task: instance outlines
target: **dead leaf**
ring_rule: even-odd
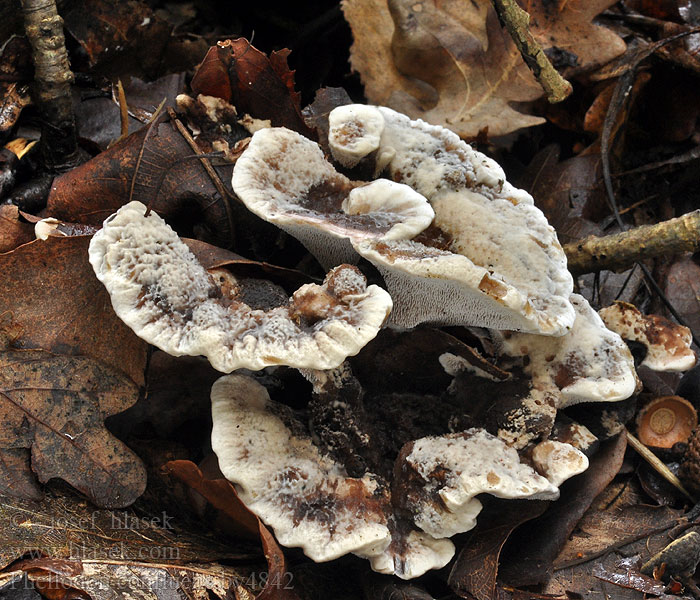
[[[258,518],[245,507],[238,497],[230,482],[223,478],[222,474],[220,478],[213,479],[207,478],[193,462],[184,460],[166,462],[163,468],[170,474],[182,481],[206,499],[216,509],[224,512],[240,527],[240,531],[249,537],[255,539],[260,537],[259,522]]]
[[[263,581],[264,587],[256,600],[298,600],[298,596],[294,591],[293,576],[287,567],[283,552],[270,532],[264,525],[239,499],[232,484],[222,477],[214,479],[207,478],[198,467],[189,461],[172,461],[163,467],[198,492],[217,509],[225,513],[249,535],[259,536],[268,565],[268,571]]]
[[[2,91],[2,98],[0,101],[0,136],[7,134],[14,126],[19,118],[23,108],[31,104],[28,86],[12,83],[7,86],[3,86]]]
[[[232,566],[197,564],[177,565],[166,563],[159,564],[105,559],[74,561],[74,572],[57,573],[47,568],[43,559],[33,561],[28,561],[21,565],[34,585],[50,600],[112,600],[116,598],[129,598],[135,600],[174,600],[242,598],[252,600],[253,595],[245,584],[250,577]],[[62,590],[73,592],[69,595],[55,594]]]
[[[130,408],[116,416],[110,421],[110,429],[121,437],[147,432],[150,439],[155,435],[160,439],[178,439],[178,431],[189,422],[197,420],[211,421],[209,393],[212,385],[222,374],[213,369],[207,360],[201,357],[174,357],[156,349],[150,358],[147,375],[146,394]]]
[[[308,136],[312,136],[301,115],[300,102],[300,94],[294,90],[294,72],[289,69],[286,61],[291,50],[285,49],[271,52],[269,58],[244,38],[222,41],[210,49],[192,80],[191,87],[194,94],[204,94],[224,99],[235,107],[239,114],[249,114],[255,118],[271,120],[273,126],[283,126]]]
[[[138,396],[138,387],[123,374],[86,357],[62,356],[39,350],[19,350],[0,353],[0,408],[4,425],[0,437],[0,446],[4,449],[26,448],[31,450],[31,468],[43,484],[53,477],[61,478],[86,495],[96,504],[107,507],[129,506],[145,489],[145,469],[136,455],[104,428],[104,419],[133,405]],[[2,488],[11,488],[14,481],[0,481]]]
[[[505,550],[507,554],[501,564],[501,576],[504,581],[517,586],[539,583],[547,580],[551,574],[553,562],[566,542],[571,532],[595,498],[612,480],[620,469],[626,448],[626,439],[624,435],[620,435],[602,445],[600,450],[591,458],[588,470],[583,474],[562,485],[561,496],[542,517],[529,523],[517,531],[517,535],[511,538]]]
[[[168,42],[172,27],[158,18],[147,4],[138,0],[128,0],[116,3],[105,0],[78,0],[70,4],[70,9],[61,12],[66,28],[77,42],[81,45],[88,59],[86,67],[98,66],[101,71],[114,75],[137,72],[154,73],[161,62],[163,53]]]
[[[128,125],[130,134],[136,131],[148,121],[160,103],[165,99],[164,108],[176,106],[175,97],[184,91],[185,72],[166,75],[154,81],[146,82],[134,76],[128,76],[122,81],[129,111]],[[84,90],[79,100],[74,103],[77,130],[80,137],[91,140],[102,152],[121,136],[120,106],[111,97],[107,97],[103,94],[97,94],[93,97],[82,98],[87,95]]]
[[[34,240],[34,229],[32,225],[19,221],[19,210],[15,205],[0,205],[0,254],[14,249],[23,244]]]
[[[42,596],[36,591],[32,583],[26,576],[26,574],[17,574],[15,573],[7,582],[0,586],[0,600],[42,600]]]
[[[0,256],[0,271],[3,275],[3,284],[0,288],[0,306],[10,311],[13,324],[21,333],[13,340],[13,347],[19,349],[42,349],[58,354],[73,354],[91,358],[123,372],[137,386],[143,386],[146,361],[147,344],[141,340],[114,314],[109,296],[95,276],[88,259],[89,236],[55,238],[51,237],[45,241],[36,240]]]
[[[30,499],[37,500],[42,498],[42,492],[31,469],[31,457],[29,449],[23,448],[5,448],[0,450],[0,482],[2,482],[3,492],[11,496],[24,499]]]
[[[143,128],[87,162],[55,179],[48,199],[47,214],[63,220],[86,224],[99,225],[110,215],[129,200],[138,200],[149,206],[178,230],[181,235],[206,239],[224,247],[232,245],[234,221],[231,212],[233,203],[221,196],[199,160],[190,158],[195,152],[171,122],[162,122],[155,124],[144,145],[147,128]],[[230,189],[232,167],[220,167],[219,174],[226,188]],[[142,159],[130,199],[132,182],[140,155]]]
[[[206,562],[227,559],[240,559],[249,560],[257,556],[252,553],[243,554],[207,533],[194,531],[182,526],[182,521],[158,507],[153,514],[146,512],[140,506],[139,512],[130,509],[118,510],[96,509],[93,505],[65,490],[52,487],[41,501],[20,500],[0,495],[0,562],[2,567],[23,556],[84,561],[91,560],[110,560],[159,563],[170,561],[179,563]]]
[[[687,326],[693,331],[700,331],[700,267],[689,254],[675,261],[670,267],[667,274],[665,285],[665,293],[669,301],[685,321]]]
[[[549,503],[545,501],[514,500],[504,501],[497,500],[486,507],[479,517],[477,527],[469,534],[451,571],[448,582],[451,588],[462,597],[472,596],[479,600],[490,600],[496,596],[496,579],[498,572],[499,558],[502,547],[514,529],[523,523],[539,516],[545,511]]]
[[[527,114],[513,103],[533,101],[543,95],[543,91],[524,62],[507,33],[501,27],[489,0],[479,0],[468,3],[457,1],[437,3],[408,0],[372,0],[343,0],[343,11],[353,31],[355,41],[351,51],[351,65],[361,76],[370,103],[386,105],[416,118],[448,127],[464,138],[474,138],[484,129],[492,137],[545,122],[542,118]],[[612,0],[575,0],[561,4],[532,0],[523,6],[531,15],[531,31],[544,50],[557,49],[575,55],[578,60],[576,70],[586,70],[605,63],[624,51],[624,41],[609,30],[592,24],[592,18],[612,4]]]
[[[597,223],[604,207],[607,211],[606,198],[601,173],[601,161],[599,155],[578,156],[559,162],[559,150],[557,146],[552,145],[545,148],[534,157],[524,173],[518,180],[518,186],[528,191],[535,198],[536,206],[543,211],[549,222],[556,230],[559,241],[563,244],[576,241],[589,235],[601,235],[602,231]]]
[[[567,542],[554,563],[555,568],[562,568],[568,564],[587,561],[602,555],[608,550],[623,545],[625,540],[634,541],[645,538],[655,533],[666,530],[677,524],[683,512],[666,507],[640,504],[608,507],[593,505],[579,522],[575,532]]]

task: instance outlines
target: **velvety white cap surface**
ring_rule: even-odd
[[[526,192],[515,188],[507,182],[502,168],[492,159],[474,150],[450,130],[415,120],[385,107],[367,107],[363,110],[351,105],[333,110],[329,116],[337,128],[341,128],[343,116],[347,115],[347,127],[357,132],[351,139],[353,145],[359,147],[363,114],[380,114],[384,122],[377,154],[390,179],[408,185],[428,199],[436,213],[433,223],[448,239],[447,244],[438,247],[468,259],[453,267],[442,257],[442,267],[413,264],[423,259],[415,246],[411,260],[386,257],[390,252],[368,250],[360,253],[382,269],[381,261],[388,258],[393,278],[404,277],[404,288],[413,290],[416,283],[408,274],[429,278],[428,271],[444,281],[455,279],[450,291],[450,302],[460,293],[469,308],[469,320],[464,323],[557,336],[562,335],[572,326],[576,314],[568,299],[573,290],[573,280],[566,267],[566,258],[554,230]],[[403,294],[395,297],[398,309],[391,322],[407,328],[425,319],[417,311],[401,310],[401,305],[411,301]],[[478,288],[485,276],[499,288],[496,294],[482,294]],[[343,144],[343,138],[332,138],[331,147],[334,155]],[[456,317],[450,316],[439,323],[455,323]],[[466,286],[474,288],[472,295],[465,291]],[[420,245],[430,245],[429,241],[422,239]]]
[[[106,287],[117,315],[140,337],[172,355],[206,356],[217,371],[229,372],[240,368],[259,369],[272,365],[286,365],[302,368],[327,369],[337,367],[347,356],[356,354],[366,343],[375,337],[391,310],[392,302],[388,293],[376,286],[367,286],[365,278],[354,266],[342,265],[328,273],[323,286],[308,283],[295,292],[287,305],[267,310],[256,310],[234,298],[223,298],[221,290],[174,231],[155,212],[145,217],[146,207],[138,202],[131,202],[107,219],[102,229],[94,235],[89,248],[89,258],[97,277]]]
[[[437,539],[417,531],[399,534],[392,525],[393,517],[389,493],[370,473],[358,479],[349,477],[343,467],[320,452],[308,437],[292,433],[279,416],[284,409],[271,401],[265,388],[251,378],[240,375],[228,375],[217,380],[212,387],[212,447],[218,458],[220,468],[225,477],[236,485],[241,500],[273,530],[281,545],[301,548],[307,556],[318,562],[331,560],[350,552],[369,559],[374,570],[407,579],[419,576],[431,569],[444,567],[454,554],[454,546],[449,540]],[[394,536],[400,536],[400,541],[393,545]]]
[[[318,144],[299,134],[284,128],[270,128],[257,131],[235,166],[232,181],[233,189],[249,210],[263,219],[276,225],[303,243],[326,268],[357,258],[350,241],[376,238],[403,239],[412,237],[429,226],[435,214],[425,198],[408,186],[387,180],[377,180],[364,185],[349,180],[326,161]]]
[[[416,525],[434,537],[447,537],[472,529],[476,524],[476,517],[483,507],[476,496],[484,492],[501,498],[556,499],[559,495],[559,489],[531,467],[521,462],[516,450],[506,445],[503,441],[481,429],[471,429],[461,433],[422,438],[411,443],[410,451],[406,457],[406,463],[418,479],[416,485],[420,491],[410,495]],[[434,499],[437,493],[439,500]]]
[[[602,402],[624,400],[636,392],[637,380],[633,358],[627,346],[617,333],[609,330],[598,315],[583,297],[573,293],[571,300],[577,314],[572,331],[565,336],[554,338],[535,335],[513,333],[506,337],[502,344],[502,351],[511,356],[528,356],[530,360],[525,370],[533,377],[533,384],[549,388],[556,386],[561,392],[560,408],[581,402]]]
[[[634,305],[624,302],[618,302],[598,312],[608,328],[616,332],[624,339],[641,343],[647,348],[647,353],[641,364],[655,371],[684,371],[694,367],[697,357],[691,347],[692,341],[692,334],[689,328],[674,323],[663,317],[656,315],[644,315]]]
[[[535,468],[554,485],[558,487],[568,479],[585,471],[589,465],[588,458],[579,450],[572,445],[555,440],[545,440],[536,445],[532,452],[532,458]]]
[[[329,132],[328,139],[330,148],[334,158],[345,167],[353,167],[363,158],[379,148],[381,136],[384,128],[384,119],[381,112],[372,106],[355,104],[336,107],[329,115]]]

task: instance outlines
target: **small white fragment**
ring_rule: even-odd
[[[354,167],[360,160],[379,148],[381,136],[384,128],[384,119],[380,111],[372,106],[356,104],[337,107],[329,114],[329,132],[328,139],[330,148],[334,158],[342,165],[349,168]]]
[[[252,135],[258,131],[262,129],[269,128],[271,127],[271,120],[267,119],[258,119],[253,117],[246,113],[242,118],[236,122],[241,125]]]
[[[534,447],[532,454],[532,460],[537,471],[545,477],[554,485],[558,487],[568,479],[585,471],[589,465],[588,458],[579,450],[570,444],[552,440],[545,440]]]
[[[43,241],[47,240],[49,237],[56,236],[63,237],[67,235],[65,232],[58,230],[58,226],[62,223],[57,218],[49,217],[36,222],[34,229],[36,238]]]

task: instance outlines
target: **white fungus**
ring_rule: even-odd
[[[97,277],[107,288],[116,314],[143,339],[172,355],[206,356],[215,369],[228,373],[238,368],[259,369],[272,365],[286,365],[301,368],[326,369],[337,367],[347,356],[356,354],[369,341],[375,337],[391,310],[392,302],[388,294],[376,285],[367,286],[365,278],[354,266],[342,265],[329,272],[323,285],[305,284],[297,290],[286,305],[267,310],[253,309],[235,296],[226,296],[173,230],[155,213],[145,216],[146,206],[132,201],[106,220],[102,230],[95,234],[89,247],[89,258]]]
[[[509,356],[528,357],[529,361],[525,369],[532,377],[534,386],[549,389],[556,387],[560,392],[559,408],[582,402],[611,402],[626,399],[635,393],[638,384],[632,355],[620,336],[607,328],[601,319],[582,296],[572,294],[571,301],[577,314],[572,330],[565,336],[554,338],[518,333],[507,334],[502,341],[502,351]]]
[[[357,249],[361,255],[374,263],[389,280],[387,284],[398,305],[391,322],[407,328],[424,321],[452,324],[459,323],[558,336],[564,334],[573,324],[574,311],[568,299],[573,289],[573,280],[566,268],[566,258],[554,231],[529,194],[510,185],[496,162],[473,149],[447,129],[409,118],[388,108],[351,105],[337,108],[330,112],[331,133],[329,143],[333,156],[342,157],[348,143],[353,149],[362,148],[362,131],[369,131],[367,148],[377,153],[378,171],[382,168],[393,181],[407,184],[429,200],[435,212],[434,226],[442,239],[423,236],[412,241],[380,245],[369,241]],[[374,122],[383,122],[379,143],[375,140],[378,130]],[[333,130],[355,132],[347,136],[333,135]],[[411,299],[416,293],[422,296],[417,303]]]
[[[353,242],[368,239],[404,239],[412,237],[427,228],[433,219],[434,213],[427,200],[408,186],[386,180],[377,180],[364,185],[349,180],[326,161],[320,148],[316,143],[286,128],[271,128],[257,131],[235,166],[232,181],[233,189],[249,210],[265,220],[276,225],[303,243],[326,269],[344,262],[357,262],[357,255],[353,248]]]
[[[647,348],[647,353],[641,364],[655,371],[684,371],[693,367],[696,361],[696,356],[691,347],[692,341],[692,334],[689,328],[674,323],[663,317],[656,315],[645,315],[632,304],[618,301],[611,305],[600,310],[599,314],[608,328],[616,332],[624,339],[641,343]]]
[[[273,529],[280,543],[289,547],[300,547],[306,555],[319,563],[350,553],[369,559],[374,570],[408,579],[419,576],[428,570],[444,566],[454,556],[454,546],[449,540],[437,539],[418,531],[398,532],[395,526],[388,489],[371,472],[360,478],[349,478],[343,467],[319,451],[309,438],[292,432],[279,416],[284,410],[271,401],[265,388],[251,378],[240,375],[228,375],[217,380],[212,388],[212,444],[224,476],[235,484],[241,501]],[[402,543],[391,545],[398,535]]]

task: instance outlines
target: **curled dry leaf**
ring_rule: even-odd
[[[130,199],[141,200],[166,218],[185,235],[207,240],[227,248],[233,241],[233,225],[232,206],[219,192],[199,160],[187,159],[194,151],[172,122],[161,122],[154,125],[146,139],[149,128],[143,128],[94,158],[54,179],[47,205],[47,213],[62,220],[91,225],[101,225],[104,219]],[[230,167],[220,167],[229,174],[221,178],[223,182],[230,179]]]
[[[300,104],[300,94],[294,90],[294,72],[289,69],[286,59],[291,50],[285,49],[272,52],[269,57],[257,49],[245,38],[221,41],[210,49],[196,73],[191,83],[193,93],[217,97],[231,103],[241,115],[247,113],[256,118],[271,120],[273,126],[283,126],[309,136],[310,132],[301,115]]]
[[[479,131],[486,129],[489,135],[502,135],[520,128],[540,124],[545,120],[514,107],[513,103],[533,101],[544,94],[507,33],[501,27],[489,0],[468,3],[453,1],[439,3],[405,0],[344,0],[342,9],[353,30],[355,42],[351,51],[351,65],[361,75],[368,101],[385,105],[412,116],[449,127],[462,137],[476,137]],[[558,50],[576,61],[576,69],[588,69],[605,63],[624,51],[625,45],[617,35],[606,29],[592,24],[592,18],[612,4],[611,0],[569,1],[561,8],[555,3],[534,0],[525,4],[532,17],[530,24],[533,35],[545,50]]]
[[[467,542],[458,556],[451,570],[448,582],[451,588],[460,595],[469,594],[480,600],[490,600],[495,597],[496,590],[499,556],[503,546],[514,529],[523,523],[539,516],[544,512],[548,505],[546,501],[511,501],[507,503],[497,500],[490,504],[485,510],[476,529],[470,534]]]
[[[224,478],[208,479],[195,464],[189,461],[179,460],[166,463],[165,469],[200,494],[215,508],[223,512],[235,522],[247,536],[259,536],[268,565],[268,577],[269,585],[257,596],[258,600],[296,600],[297,596],[287,583],[291,583],[291,574],[287,568],[283,552],[270,532],[262,523],[241,501],[232,484]]]

